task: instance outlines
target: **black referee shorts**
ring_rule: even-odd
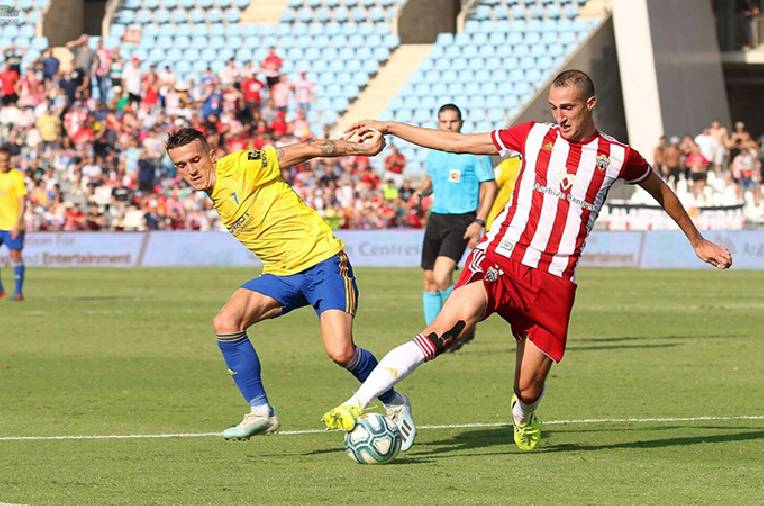
[[[447,214],[431,213],[426,225],[422,248],[421,267],[426,270],[432,270],[437,256],[445,256],[454,260],[458,263],[467,247],[468,241],[463,237],[468,226],[475,220],[476,214],[472,212],[461,214]]]

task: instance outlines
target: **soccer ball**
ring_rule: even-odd
[[[382,464],[392,461],[400,451],[402,440],[401,433],[393,421],[380,413],[369,412],[361,415],[357,421],[356,427],[345,435],[344,442],[346,450],[351,459],[360,464]]]

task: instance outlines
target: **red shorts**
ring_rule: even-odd
[[[465,266],[456,284],[456,288],[482,278],[487,294],[487,307],[483,319],[496,312],[511,325],[514,337],[518,339],[526,336],[548,356],[556,362],[561,361],[565,350],[570,314],[575,300],[576,284],[569,280],[538,269],[529,267],[496,254],[489,254],[481,250],[473,250],[465,261]]]

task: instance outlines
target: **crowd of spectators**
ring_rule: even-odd
[[[106,49],[100,40],[92,50],[86,34],[66,44],[72,58],[62,62],[51,50],[22,68],[23,51],[7,47],[0,76],[2,107],[0,111],[0,140],[12,153],[12,165],[24,172],[30,192],[27,230],[218,230],[222,225],[207,196],[194,192],[181,181],[162,148],[168,131],[186,125],[205,131],[211,144],[223,153],[328,137],[329,125],[311,124],[306,118],[316,99],[316,85],[303,70],[292,83],[280,70],[284,62],[273,47],[261,63],[247,61],[241,66],[231,58],[217,75],[210,68],[197,78],[181,82],[169,67],[143,69],[140,59],[123,60],[118,49]],[[371,229],[395,227],[422,227],[425,209],[409,204],[414,189],[403,177],[405,158],[394,149],[384,167],[375,167],[366,156],[319,160],[283,170],[284,177],[307,202],[319,211],[334,228]]]
[[[713,120],[710,125],[694,137],[688,134],[681,137],[661,137],[653,153],[653,165],[670,185],[675,189],[681,188],[691,195],[697,205],[711,205],[719,202],[713,195],[730,195],[733,201],[726,200],[725,204],[745,203],[760,209],[762,189],[764,191],[764,151],[762,147],[764,135],[759,139],[754,139],[741,121],[735,122],[732,131],[728,131],[718,120]]]

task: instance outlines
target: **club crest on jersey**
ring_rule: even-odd
[[[553,143],[550,141],[548,141],[542,145],[542,149],[548,151],[552,151],[554,146],[553,147]]]
[[[598,155],[596,158],[596,168],[601,171],[605,171],[608,167],[610,164],[610,159],[608,156],[604,155]]]
[[[497,281],[499,276],[503,274],[502,270],[494,266],[490,266],[486,271],[484,280],[489,283],[493,283]]]
[[[259,150],[250,150],[248,153],[247,159],[250,160],[259,160],[262,158],[261,151]]]

